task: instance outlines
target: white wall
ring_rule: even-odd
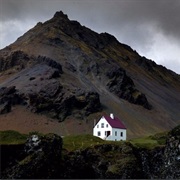
[[[102,117],[93,129],[93,135],[98,137],[102,139],[105,139],[106,138],[105,131],[112,131],[112,128],[105,119],[106,118]],[[101,128],[101,124],[104,123],[104,128]],[[98,131],[102,132],[100,134],[100,136],[98,136]],[[108,124],[108,128],[107,126]]]
[[[117,141],[122,140],[126,140],[126,129],[121,129],[113,128],[112,131],[112,140]]]
[[[93,135],[98,137],[102,139],[110,140],[115,141],[115,140],[117,141],[122,140],[126,140],[126,129],[122,129],[112,128],[105,119],[103,116],[98,123],[97,123],[93,129]],[[110,136],[106,137],[105,133],[106,131],[110,131],[111,132]],[[101,124],[104,123],[104,128],[101,127]],[[100,136],[98,136],[98,132],[100,132]],[[121,136],[121,132],[122,134],[124,136]],[[107,124],[108,126],[108,127],[106,126]]]

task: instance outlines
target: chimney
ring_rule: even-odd
[[[114,116],[112,112],[110,115],[110,116],[113,120],[114,118]]]

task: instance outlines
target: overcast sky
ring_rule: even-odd
[[[82,24],[97,32],[107,32],[113,35],[121,42],[129,45],[141,55],[153,60],[158,64],[161,64],[174,71],[180,74],[180,0],[0,0],[0,49],[14,42],[18,37],[22,35],[28,30],[33,27],[39,22],[43,22],[51,18],[55,12],[61,10],[68,15],[69,19],[78,21]]]

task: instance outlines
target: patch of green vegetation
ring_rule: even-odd
[[[126,169],[127,172],[129,168],[130,170],[134,168],[135,167],[137,162],[136,163],[136,158],[134,156],[130,155],[129,156],[123,157],[118,160],[116,160],[116,163],[111,165],[111,166],[108,167],[108,173],[116,174],[119,175],[123,174]]]
[[[167,136],[167,132],[162,132],[164,133],[158,133],[154,135],[146,137],[138,138],[137,138],[130,140],[130,143],[136,147],[148,149],[154,149],[156,147],[165,145]]]
[[[165,145],[166,143],[166,141],[168,133],[167,131],[165,132],[157,133],[157,134],[150,136],[150,138],[157,141],[159,145]]]
[[[28,156],[24,158],[24,159],[19,162],[19,165],[25,165],[32,161],[33,157],[32,153],[31,155]]]
[[[29,132],[28,136],[34,135],[43,136],[44,136],[44,134],[39,132],[40,131],[31,131],[33,132]]]
[[[132,97],[133,95],[134,99],[137,99],[141,94],[142,93],[137,90],[135,90],[132,94]]]
[[[21,144],[25,143],[28,135],[22,134],[16,131],[10,130],[6,130],[8,131],[0,131],[0,144]]]
[[[158,146],[158,144],[156,140],[153,140],[148,137],[144,138],[140,138],[134,139],[130,141],[135,147],[138,147],[148,149],[152,149]]]
[[[86,134],[88,135],[81,135],[71,136],[67,136],[63,138],[63,148],[69,150],[67,151],[72,151],[80,149],[84,149],[85,148],[95,146],[93,145],[104,144],[105,142],[105,141],[99,138],[92,135]]]

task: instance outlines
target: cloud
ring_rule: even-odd
[[[26,32],[29,28],[33,27],[37,22],[41,21],[43,22],[51,18],[55,12],[61,10],[68,15],[70,19],[77,20],[82,24],[98,32],[107,32],[114,35],[120,42],[128,44],[142,55],[154,60],[158,63],[166,66],[180,73],[180,68],[178,68],[180,61],[178,54],[180,51],[180,8],[180,1],[178,0],[133,0],[58,0],[0,0],[0,5],[1,9],[0,14],[0,19],[1,23],[0,32],[2,41],[0,49],[1,48],[16,40],[21,35]]]

